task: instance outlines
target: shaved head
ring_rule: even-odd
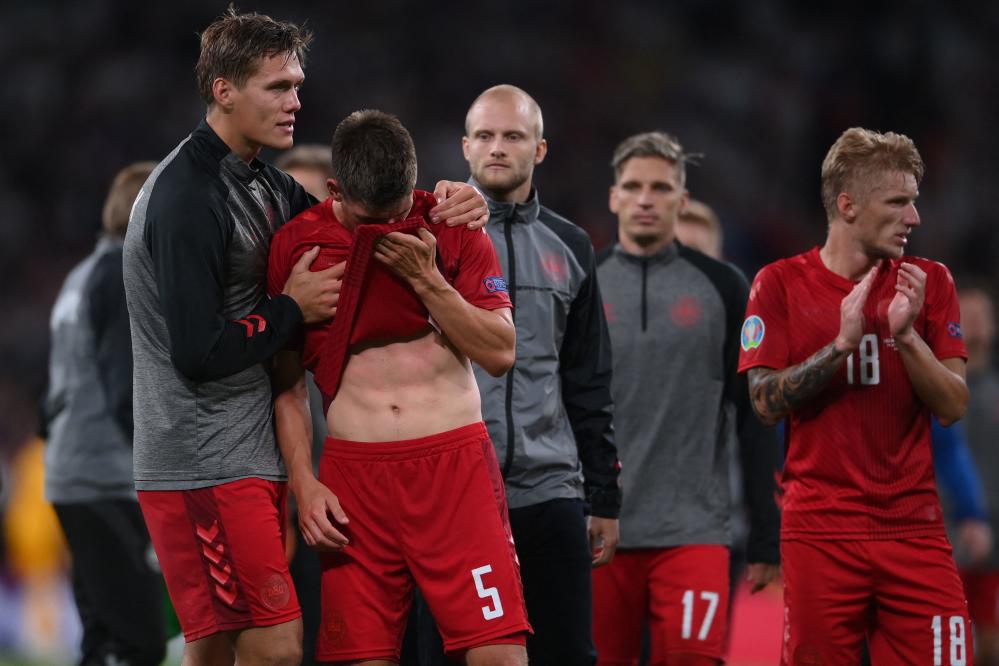
[[[470,107],[466,115],[465,128],[466,137],[471,134],[471,116],[476,107],[484,102],[492,100],[500,100],[513,102],[524,111],[531,120],[536,139],[543,139],[543,119],[540,107],[530,95],[519,87],[508,84],[500,84],[487,89],[478,96]]]

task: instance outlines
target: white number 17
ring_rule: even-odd
[[[715,616],[719,600],[719,593],[711,591],[701,591],[700,599],[708,602],[708,607],[705,613],[697,638],[700,642],[706,640]],[[694,596],[694,590],[686,590],[682,600],[683,605],[682,634],[682,639],[690,639],[692,635]]]

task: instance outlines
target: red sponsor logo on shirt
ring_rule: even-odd
[[[552,281],[560,284],[566,281],[568,273],[568,268],[565,257],[552,253],[548,253],[542,259],[542,267],[548,275]]]
[[[686,296],[676,300],[673,305],[670,313],[671,319],[675,325],[686,328],[694,326],[701,321],[703,314],[703,310],[699,300],[690,296]]]

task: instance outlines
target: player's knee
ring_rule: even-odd
[[[272,646],[263,663],[273,666],[299,666],[302,660],[303,654],[301,643],[297,641],[287,640],[277,642]]]
[[[275,646],[266,656],[262,663],[272,666],[299,666],[302,660],[303,654],[301,645],[289,644],[279,646]]]
[[[185,643],[181,666],[233,666],[235,657],[231,646],[225,634],[215,634],[186,644]]]
[[[263,641],[257,642],[252,649],[252,654],[244,656],[241,650],[237,657],[236,663],[246,662],[261,666],[299,666],[302,660],[303,655],[301,642],[291,637],[275,636]]]
[[[513,645],[491,645],[472,649],[466,655],[466,663],[470,666],[526,666],[528,662],[526,650],[523,646]]]

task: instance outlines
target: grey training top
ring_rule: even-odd
[[[49,386],[44,408],[48,437],[45,452],[45,495],[50,502],[60,504],[86,503],[104,500],[135,498],[132,475],[131,359],[128,322],[122,278],[122,244],[120,240],[103,237],[89,256],[72,270],[65,281],[51,313],[51,347],[49,363]]]
[[[613,433],[610,382],[610,347],[596,274],[594,250],[584,230],[541,205],[534,189],[527,202],[518,204],[489,201],[490,219],[486,229],[494,245],[509,288],[517,336],[515,365],[504,377],[493,378],[476,366],[476,377],[481,395],[482,411],[502,469],[509,506],[519,508],[559,498],[585,498],[593,516],[616,518],[620,507],[619,467]]]
[[[302,329],[302,317],[296,303],[285,295],[268,301],[265,292],[266,265],[272,234],[288,219],[313,203],[310,197],[289,176],[256,160],[248,164],[227,148],[205,121],[152,172],[133,208],[124,248],[124,275],[134,354],[135,483],[138,490],[193,489],[249,477],[279,480],[285,475],[274,436],[271,382],[265,362]]]
[[[625,491],[620,520],[620,544],[622,548],[663,547],[693,544],[729,544],[731,540],[730,442],[738,436],[751,520],[749,562],[778,562],[779,515],[773,498],[778,452],[774,431],[763,427],[751,410],[745,378],[737,374],[738,338],[748,294],[746,279],[734,268],[674,242],[655,255],[644,257],[628,254],[618,244],[600,256],[598,266],[614,359],[612,391],[616,408],[615,421]]]

